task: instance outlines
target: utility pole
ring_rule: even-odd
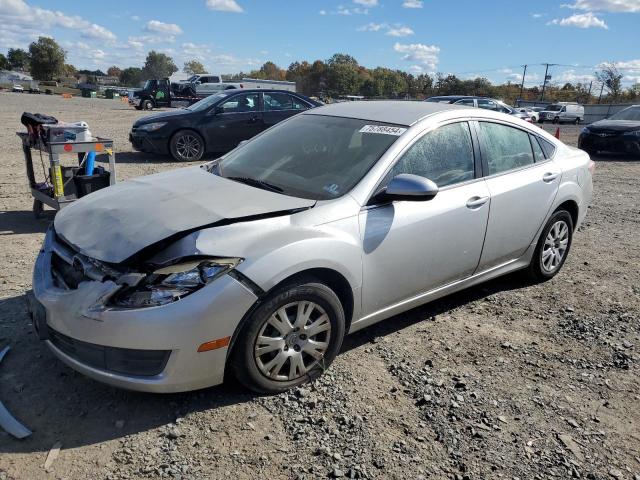
[[[558,64],[552,64],[546,63],[542,65],[544,65],[546,66],[544,79],[543,86],[542,90],[541,95],[540,101],[543,101],[547,82],[548,78],[548,72],[549,66],[553,66]]]
[[[600,93],[598,99],[598,104],[600,104],[603,92],[604,87],[604,83],[602,83]]]
[[[520,93],[520,99],[524,98],[523,97],[523,91],[525,80],[526,73],[527,69],[527,65],[525,64],[524,66],[523,64],[524,70],[522,78]]]

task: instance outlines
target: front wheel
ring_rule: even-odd
[[[173,158],[179,161],[197,161],[201,159],[205,152],[205,146],[203,138],[196,132],[189,130],[181,130],[173,136],[170,142],[170,152]]]
[[[345,321],[344,310],[336,294],[326,285],[310,280],[309,283],[288,285],[270,294],[260,306],[251,314],[239,335],[232,352],[231,365],[238,380],[249,389],[259,393],[278,393],[311,381],[321,375],[330,365],[340,350],[345,332]]]
[[[558,210],[551,217],[546,224],[539,239],[536,249],[528,269],[528,274],[534,281],[541,282],[551,279],[560,271],[568,255],[572,241],[573,229],[573,221],[571,215],[565,210]]]
[[[152,110],[154,107],[154,105],[152,101],[150,100],[144,100],[141,105],[141,108],[144,110]]]

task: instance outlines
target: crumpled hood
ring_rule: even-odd
[[[589,130],[594,131],[608,130],[611,131],[626,131],[640,129],[640,121],[614,120],[605,119],[595,122],[587,127]]]
[[[213,174],[200,167],[190,167],[129,180],[95,192],[67,206],[55,215],[54,226],[57,234],[65,241],[89,257],[112,263],[121,263],[144,248],[178,234],[188,232],[223,221],[237,221],[245,218],[313,207],[315,201],[278,194],[226,179]]]

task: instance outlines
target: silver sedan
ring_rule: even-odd
[[[312,380],[328,368],[340,350],[345,335],[437,298],[519,269],[541,282],[556,276],[568,256],[574,232],[584,219],[592,193],[593,164],[586,153],[565,145],[531,124],[501,113],[437,103],[380,101],[341,103],[314,109],[286,120],[211,163],[130,180],[88,195],[59,212],[34,267],[32,313],[37,332],[56,356],[75,369],[95,379],[124,388],[157,392],[185,391],[220,384],[228,372],[257,392],[279,392]]]

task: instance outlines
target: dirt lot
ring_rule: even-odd
[[[31,269],[49,220],[33,220],[17,131],[22,110],[47,113],[67,121],[86,120],[94,133],[114,138],[118,154],[120,180],[184,165],[131,152],[126,136],[133,121],[142,114],[117,101],[0,93],[0,345],[10,344],[12,349],[0,366],[0,400],[35,433],[21,442],[0,431],[0,479],[229,478],[322,478],[545,479],[549,478],[640,479],[640,390],[638,381],[640,337],[640,162],[599,159],[595,180],[595,197],[586,222],[575,237],[573,248],[563,271],[553,281],[529,286],[513,275],[411,311],[349,337],[330,371],[313,386],[273,397],[254,397],[233,383],[203,391],[171,395],[142,394],[114,389],[80,376],[57,361],[35,337],[26,312],[25,293],[30,287]],[[43,468],[47,452],[58,441],[63,448],[48,472]],[[562,140],[575,145],[578,127],[562,127]]]

